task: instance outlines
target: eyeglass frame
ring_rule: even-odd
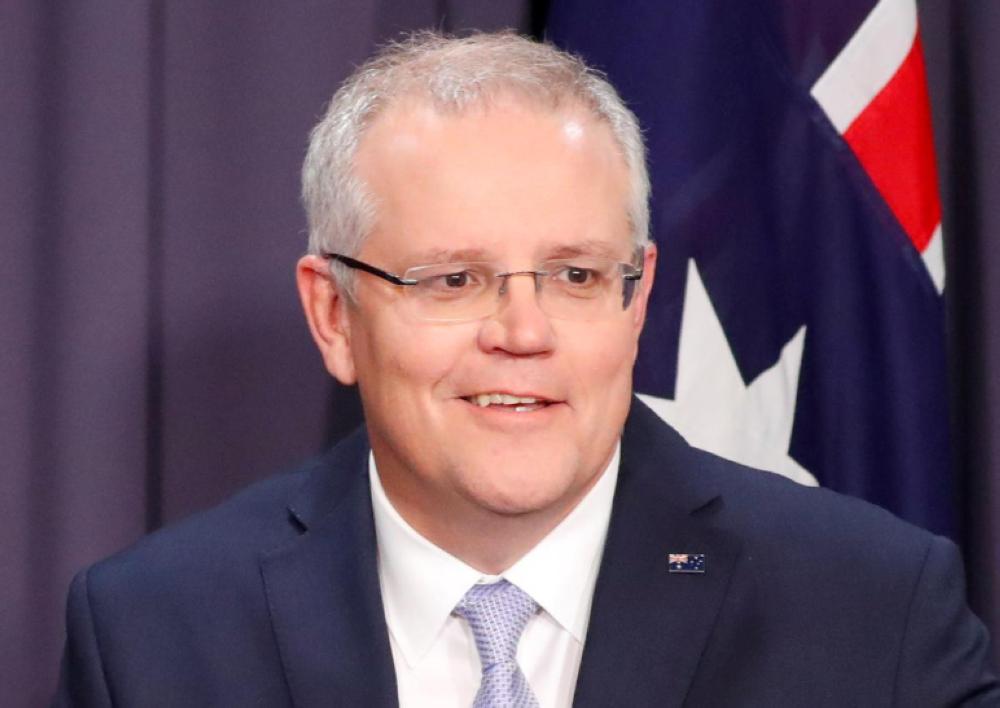
[[[336,261],[354,270],[359,270],[380,278],[392,284],[400,286],[413,286],[418,285],[420,281],[416,279],[405,278],[349,256],[332,252],[321,252],[319,256],[328,261]],[[634,299],[635,291],[635,284],[644,276],[643,258],[645,247],[637,247],[635,253],[640,266],[633,263],[618,262],[618,265],[631,267],[636,269],[635,273],[622,273],[622,280],[633,284],[632,288],[623,287],[623,302],[622,311],[626,311]],[[507,281],[510,277],[524,275],[532,275],[538,288],[538,276],[548,275],[548,271],[530,270],[495,273],[493,277],[503,279],[499,291],[500,295],[504,294]]]

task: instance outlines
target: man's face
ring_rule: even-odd
[[[630,307],[595,321],[552,320],[539,309],[532,277],[511,277],[494,315],[471,322],[442,324],[415,321],[401,305],[402,288],[356,271],[357,304],[343,303],[349,366],[356,374],[375,457],[384,486],[395,506],[417,527],[484,514],[565,516],[593,485],[611,457],[630,404],[631,374],[656,255],[650,248],[643,280]],[[631,262],[633,250],[626,208],[629,193],[626,166],[608,129],[577,108],[554,111],[505,102],[459,115],[443,114],[413,101],[396,106],[380,117],[365,135],[357,157],[357,170],[375,198],[377,223],[357,258],[396,274],[414,266],[450,261],[497,261],[511,271],[535,269],[542,260],[580,251]],[[518,412],[511,406],[480,407],[470,398],[493,393],[535,398],[547,403]]]

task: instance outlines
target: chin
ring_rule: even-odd
[[[558,503],[558,498],[554,499],[542,498],[544,499],[533,498],[495,495],[491,496],[474,498],[474,502],[481,508],[486,510],[495,515],[511,517],[530,515],[553,508]]]
[[[518,516],[572,507],[582,495],[582,490],[588,486],[587,481],[579,481],[569,470],[553,474],[552,467],[534,466],[530,474],[518,474],[495,478],[495,468],[485,475],[475,477],[467,488],[467,495],[477,506],[495,514],[505,516]],[[546,469],[543,477],[539,474],[539,469]]]

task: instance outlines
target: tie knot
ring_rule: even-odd
[[[505,580],[490,584],[475,584],[465,595],[455,608],[455,613],[463,617],[468,621],[473,633],[484,671],[495,664],[506,662],[515,662],[518,643],[528,619],[537,612],[538,606],[530,596],[521,589]]]

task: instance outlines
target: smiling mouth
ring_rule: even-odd
[[[551,405],[554,401],[532,396],[521,396],[503,393],[481,393],[463,397],[463,399],[481,408],[490,408],[508,410],[519,413],[525,413],[539,410]]]

